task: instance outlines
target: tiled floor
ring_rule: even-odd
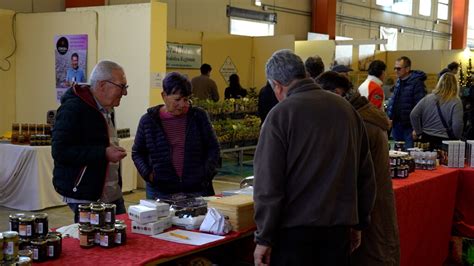
[[[37,212],[43,212],[48,214],[49,228],[55,228],[73,223],[73,214],[71,210],[66,206],[60,207],[54,207],[39,211]],[[9,215],[13,213],[30,213],[28,212],[20,211],[0,206],[0,232],[9,230]],[[139,200],[145,198],[145,191],[142,189],[137,189],[132,192],[124,194],[124,198],[127,209],[129,205],[137,204]],[[216,194],[220,193],[224,190],[237,189],[240,185],[236,183],[221,181],[214,181],[213,183]]]

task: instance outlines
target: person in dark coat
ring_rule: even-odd
[[[370,103],[366,97],[362,96],[357,92],[352,92],[352,84],[348,79],[337,73],[328,71],[320,75],[316,81],[323,89],[330,91],[345,97],[359,113],[364,122],[366,128],[370,146],[370,153],[374,166],[376,182],[376,194],[375,205],[371,213],[371,223],[368,228],[362,231],[362,238],[360,247],[353,252],[351,258],[351,265],[366,266],[366,265],[395,266],[400,265],[400,257],[399,234],[396,214],[394,194],[392,186],[392,182],[389,176],[389,165],[388,138],[387,131],[389,128],[389,121],[385,113]]]
[[[107,203],[112,203],[116,205],[116,213],[121,214],[126,212],[121,189],[122,181],[119,169],[121,160],[127,155],[125,149],[119,147],[114,118],[114,107],[119,106],[122,97],[127,95],[127,81],[123,68],[115,62],[105,60],[98,63],[92,71],[90,79],[91,85],[75,85],[68,90],[61,99],[61,105],[58,110],[52,136],[52,156],[54,160],[53,183],[55,190],[64,197],[64,200],[73,211],[75,223],[79,222],[79,215],[78,208],[79,204],[101,201]]]
[[[426,87],[424,83],[427,77],[425,73],[421,71],[411,70],[411,60],[407,57],[403,56],[396,60],[394,68],[397,74],[398,79],[397,79],[393,94],[388,103],[387,112],[388,116],[392,121],[392,136],[395,141],[404,141],[406,149],[407,148],[413,147],[412,133],[413,129],[411,125],[410,114],[413,109],[416,105],[426,94]]]
[[[140,119],[132,151],[132,158],[140,174],[146,182],[146,194],[148,199],[166,198],[178,193],[185,193],[205,196],[214,195],[212,180],[216,173],[220,151],[216,135],[211,125],[208,114],[203,109],[190,106],[189,99],[191,92],[191,85],[188,79],[180,73],[172,72],[167,75],[163,81],[163,89],[162,96],[165,104],[152,107]]]
[[[267,115],[270,111],[278,102],[277,98],[276,98],[272,88],[267,80],[266,86],[262,87],[259,93],[258,102],[258,115],[261,120],[262,125]]]
[[[229,78],[229,85],[230,86],[225,89],[225,99],[229,99],[231,98],[238,99],[243,98],[248,95],[247,94],[247,90],[241,87],[240,80],[239,76],[236,74],[232,74]]]

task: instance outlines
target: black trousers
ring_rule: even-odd
[[[272,249],[271,256],[271,265],[284,265],[293,266],[302,265],[333,266],[341,266],[350,265],[350,227],[337,226],[339,227],[300,227],[281,230],[278,235],[276,243]]]
[[[425,142],[429,143],[429,150],[441,149],[442,147],[442,141],[447,140],[449,140],[449,138],[445,138],[436,136],[429,135],[425,133],[422,133],[421,141],[427,143]]]

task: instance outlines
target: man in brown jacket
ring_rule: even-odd
[[[368,99],[357,92],[352,93],[352,84],[347,78],[335,72],[329,71],[319,76],[315,82],[324,89],[335,93],[345,97],[359,113],[365,124],[369,140],[371,154],[374,165],[377,187],[375,205],[371,214],[371,225],[363,231],[360,247],[352,253],[351,260],[351,265],[369,266],[396,266],[400,264],[400,252],[398,228],[395,206],[394,192],[392,186],[392,181],[389,175],[389,163],[388,140],[387,132],[389,128],[389,121],[387,115],[382,111],[370,103]]]
[[[336,95],[324,91],[307,76],[302,60],[290,50],[281,50],[273,54],[266,66],[266,74],[277,98],[280,102],[271,110],[263,124],[254,160],[254,185],[255,219],[257,226],[255,238],[257,244],[254,254],[255,265],[338,265],[350,265],[350,252],[360,244],[360,230],[368,226],[375,196],[375,185],[373,165],[370,154],[366,130],[360,117],[348,102]]]
[[[219,95],[217,87],[215,81],[210,78],[210,74],[212,70],[211,66],[208,64],[203,64],[200,68],[201,75],[193,78],[191,81],[192,86],[192,90],[193,96],[201,100],[210,99],[216,102],[219,100]]]

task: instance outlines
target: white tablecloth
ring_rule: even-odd
[[[49,207],[65,205],[62,200],[62,196],[55,191],[52,182],[53,160],[51,154],[51,146],[26,146],[7,144],[0,144],[0,205],[14,209],[30,211],[43,209]],[[121,139],[119,144],[127,150],[127,156],[122,161],[123,191],[130,191],[136,188],[137,171],[131,159],[131,148],[133,144],[133,138]]]

